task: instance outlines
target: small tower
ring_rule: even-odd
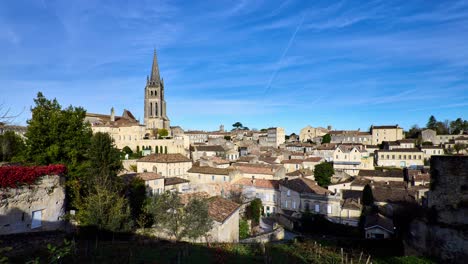
[[[111,122],[115,122],[115,112],[113,106],[111,109],[110,120]]]

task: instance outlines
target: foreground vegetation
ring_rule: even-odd
[[[374,263],[435,263],[427,259],[416,257],[403,257],[380,255],[371,255],[360,250],[342,249],[335,246],[331,246],[316,240],[308,240],[300,242],[257,244],[237,244],[227,243],[203,244],[175,243],[153,240],[142,237],[137,238],[133,237],[131,239],[98,241],[81,238],[70,238],[64,242],[49,243],[49,245],[39,244],[35,247],[25,247],[20,251],[2,253],[7,256],[4,263],[38,263],[352,263],[364,263],[368,261]],[[0,250],[0,260],[2,254]]]

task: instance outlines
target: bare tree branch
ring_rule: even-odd
[[[0,103],[0,125],[6,125],[10,124],[19,116],[23,113],[24,109],[18,114],[12,114],[11,112],[11,108],[6,108],[4,104],[5,103]]]

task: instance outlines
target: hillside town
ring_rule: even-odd
[[[92,226],[117,232],[126,225],[133,233],[146,234],[160,239],[204,243],[267,243],[317,235],[341,237],[333,232],[326,233],[328,228],[355,232],[354,237],[372,241],[393,240],[404,241],[405,252],[415,252],[445,260],[467,256],[466,230],[461,232],[459,228],[467,225],[466,184],[468,180],[468,121],[460,118],[445,126],[431,115],[426,128],[404,128],[396,124],[370,124],[369,130],[334,130],[332,125],[327,124],[323,127],[306,125],[299,131],[289,134],[280,126],[254,130],[245,127],[241,120],[230,125],[220,125],[218,131],[203,131],[185,130],[180,126],[171,124],[166,107],[165,84],[160,74],[157,55],[155,50],[144,90],[144,120],[140,121],[127,109],[122,109],[119,116],[113,107],[108,113],[88,113],[81,109],[81,125],[73,124],[71,114],[68,122],[55,120],[49,108],[54,108],[66,114],[71,110],[61,110],[59,105],[39,94],[28,126],[11,125],[6,121],[0,125],[0,139],[2,150],[0,173],[1,198],[0,203],[0,235],[9,235],[60,230],[73,233],[87,226]],[[85,149],[75,143],[53,149],[53,139],[43,140],[47,136],[39,134],[47,119],[50,127],[61,121],[59,133],[50,136],[67,144],[68,129],[89,131],[93,134],[90,145],[109,144],[117,156],[117,166],[103,160],[112,155],[98,148],[97,162],[88,154],[91,163],[101,167],[89,167],[97,178],[87,183],[72,174],[86,157],[79,153],[71,154],[70,159],[61,156],[61,151],[79,152]],[[107,192],[122,193],[129,201],[131,214],[119,219],[125,210],[118,212],[113,220],[120,222],[115,226],[108,225],[105,220],[92,221],[89,210],[91,205],[84,205],[93,195],[84,190],[84,185],[109,186],[113,172],[126,191],[118,191],[114,187],[97,191],[98,198]],[[161,204],[171,205],[174,198],[191,218],[191,225],[200,224],[195,231],[188,227],[175,229],[169,224],[159,225],[158,221],[179,222],[169,206],[164,213],[172,216],[168,219],[149,216],[152,209],[156,211]],[[145,207],[142,200],[136,208],[133,196],[135,182],[140,183],[150,206]],[[437,252],[431,252],[432,243],[451,243],[458,240],[456,246],[444,246]],[[325,233],[306,231],[315,225],[324,227]],[[188,208],[197,208],[197,212],[205,211],[208,217],[191,212]],[[111,206],[127,201],[116,198]],[[28,167],[28,163],[44,167]],[[82,189],[73,189],[78,184]]]

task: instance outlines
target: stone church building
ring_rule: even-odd
[[[116,116],[112,107],[110,115],[103,114],[87,113],[85,121],[90,123],[93,133],[102,132],[109,133],[114,140],[117,148],[121,149],[128,145],[133,151],[147,149],[154,150],[163,148],[167,149],[167,153],[180,153],[185,155],[189,147],[188,142],[183,136],[175,136],[171,139],[158,139],[157,132],[158,129],[167,129],[170,134],[170,121],[167,116],[166,107],[166,103],[164,97],[164,82],[160,75],[156,51],[154,51],[153,60],[150,74],[147,78],[145,89],[144,110],[144,125],[140,123],[129,110],[124,109],[122,116]]]

